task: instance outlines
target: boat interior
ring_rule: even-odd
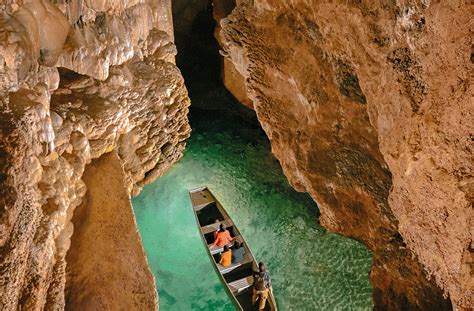
[[[255,261],[246,243],[230,217],[223,209],[219,208],[218,203],[210,193],[207,189],[202,191],[191,193],[192,203],[205,240],[208,247],[214,242],[214,232],[219,229],[220,224],[225,224],[234,240],[240,241],[245,249],[244,260],[238,263],[234,263],[227,267],[221,266],[218,262],[223,248],[215,247],[209,250],[222,277],[235,298],[244,310],[253,310],[254,308],[251,303],[252,293],[251,289],[253,284],[253,271],[257,269]],[[268,302],[264,310],[270,310]]]

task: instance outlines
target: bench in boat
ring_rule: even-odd
[[[228,285],[231,291],[236,295],[245,290],[249,288],[253,285],[253,276],[249,276],[244,278],[228,283]]]
[[[226,267],[221,265],[222,264],[217,263],[217,266],[219,270],[222,274],[226,274],[232,271],[238,267],[239,267],[248,263],[252,263],[253,262],[253,258],[247,254],[245,256],[244,254],[244,259],[240,262],[231,264],[231,265]]]
[[[218,222],[205,226],[201,227],[202,233],[203,234],[207,234],[211,232],[213,232],[219,229],[221,224],[223,224],[227,227],[231,227],[233,224],[232,220],[228,219],[223,221]]]
[[[190,192],[191,199],[193,204],[193,209],[195,212],[200,210],[209,205],[216,202],[215,199],[210,192],[208,193],[205,191],[196,191],[194,192]]]

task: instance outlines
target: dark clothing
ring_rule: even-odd
[[[245,252],[245,248],[243,247],[239,247],[241,248],[233,249],[232,252],[232,263],[237,263],[243,261]]]
[[[257,290],[262,290],[267,289],[271,287],[271,280],[268,272],[255,272],[254,270],[254,276],[253,274],[254,280],[254,288]]]

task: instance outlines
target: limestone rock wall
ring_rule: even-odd
[[[375,258],[371,274],[376,309],[417,309],[430,310],[451,308],[450,301],[443,299],[443,293],[459,308],[474,308],[473,267],[473,144],[474,108],[472,98],[472,55],[469,23],[473,6],[462,0],[436,1],[396,0],[385,1],[240,0],[230,14],[217,15],[219,26],[216,34],[227,62],[231,62],[238,74],[230,77],[232,87],[246,93],[251,102],[288,179],[297,190],[309,192],[321,209],[321,223],[328,229],[361,241],[374,251]],[[226,7],[232,0],[214,0],[215,8]]]
[[[0,174],[1,178],[0,235],[0,310],[10,310],[18,308],[56,310],[65,307],[64,291],[67,263],[65,257],[70,248],[74,227],[71,221],[76,206],[80,205],[88,190],[82,179],[85,167],[90,161],[114,150],[118,155],[124,170],[124,186],[129,194],[137,194],[143,186],[161,175],[169,166],[180,158],[190,131],[187,119],[189,101],[182,77],[174,62],[176,51],[173,41],[170,1],[124,0],[110,1],[58,1],[41,0],[19,1],[4,0],[0,5]],[[147,297],[155,302],[157,297]]]
[[[129,195],[126,189],[121,161],[115,150],[94,160],[86,167],[82,178],[88,190],[86,196],[75,210],[72,220],[74,227],[74,234],[72,238],[72,245],[67,254],[66,310],[152,310],[156,308],[157,303],[154,285],[155,280],[148,266],[135,221]],[[128,208],[117,208],[117,206],[128,206]]]

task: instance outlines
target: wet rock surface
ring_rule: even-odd
[[[239,75],[232,74],[228,81],[241,79],[227,88],[238,88],[250,99],[260,122],[271,142],[272,150],[295,189],[309,192],[321,209],[321,224],[330,230],[364,242],[375,254],[371,276],[374,289],[373,297],[376,309],[451,309],[451,300],[457,308],[473,308],[472,257],[472,178],[473,124],[472,85],[469,74],[471,67],[468,21],[470,8],[464,2],[388,1],[254,1],[238,1],[231,13],[217,14],[218,25],[216,33],[226,63],[231,63]],[[217,7],[224,2],[215,0]]]
[[[82,178],[85,168],[92,160],[112,151],[117,153],[124,170],[123,185],[127,195],[137,194],[144,185],[154,180],[181,157],[190,130],[187,119],[189,101],[182,77],[174,62],[176,51],[173,41],[171,14],[171,3],[167,1],[56,1],[54,6],[47,0],[27,1],[8,1],[1,4],[0,26],[0,74],[1,124],[0,141],[2,188],[2,202],[0,208],[0,307],[7,310],[19,308],[55,310],[65,308],[66,258],[75,231],[71,221],[76,207],[80,205],[88,190]],[[143,303],[143,307],[156,300],[153,282],[149,282]],[[136,255],[141,270],[148,271],[143,252]],[[129,202],[114,208],[130,209]],[[70,287],[68,292],[75,293],[74,288]],[[117,297],[126,300],[127,296]]]

